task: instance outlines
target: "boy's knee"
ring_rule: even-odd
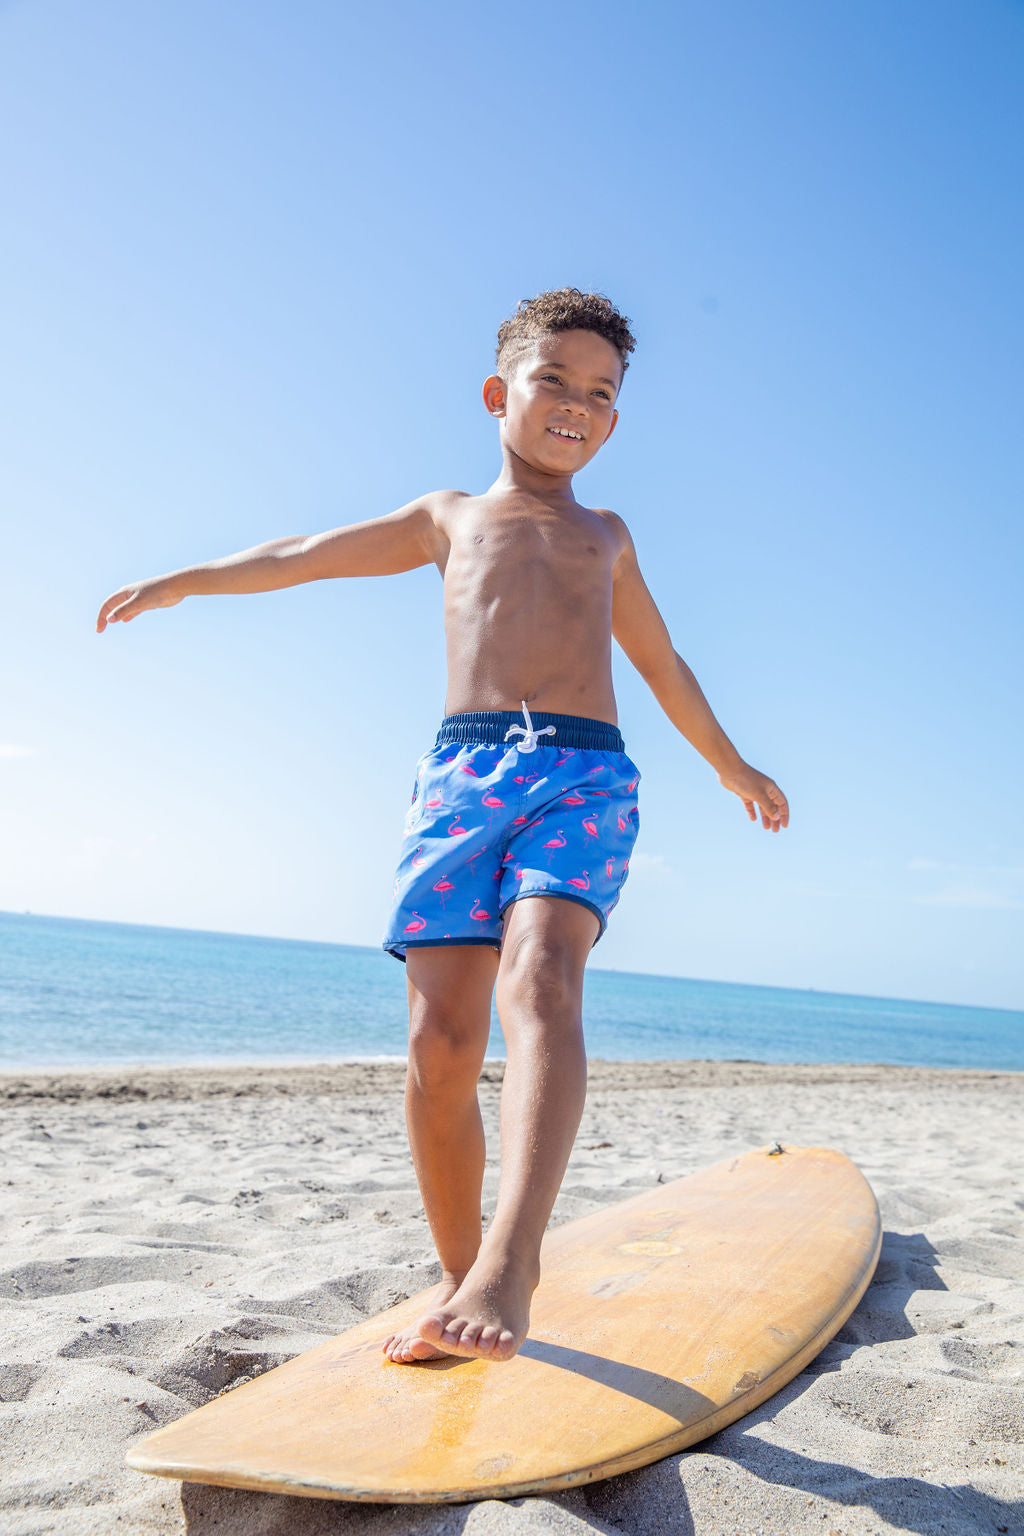
[[[510,936],[504,947],[498,981],[499,1003],[504,1000],[547,1016],[554,1012],[579,1012],[582,999],[582,976],[578,960],[572,948],[537,930],[526,928]]]
[[[463,1085],[468,1081],[476,1082],[486,1046],[486,1036],[482,1042],[479,1023],[471,1023],[455,1012],[432,1007],[416,1010],[410,1020],[409,1047],[409,1075],[416,1086],[425,1092]]]

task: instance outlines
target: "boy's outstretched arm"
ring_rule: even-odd
[[[720,784],[740,797],[752,821],[760,814],[763,827],[774,832],[788,825],[789,810],[785,795],[770,778],[743,760],[721,727],[689,667],[676,652],[663,619],[640,571],[631,537],[622,519],[614,518],[623,539],[622,548],[614,570],[612,624],[614,636],[650,688],[669,719],[718,773]]]
[[[247,594],[274,590],[310,581],[334,577],[394,574],[434,562],[439,556],[439,535],[427,500],[414,502],[386,516],[316,535],[279,538],[232,555],[126,585],[110,596],[102,605],[97,620],[97,632],[102,632],[108,623],[125,622],[150,609],[173,606],[189,595]]]

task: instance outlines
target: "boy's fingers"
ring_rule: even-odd
[[[743,799],[743,803],[749,819],[753,820],[757,820],[757,814],[754,803],[752,800]]]
[[[764,821],[767,828],[770,824],[772,831],[777,831],[782,827],[788,826],[789,814],[788,803],[784,794],[773,782],[769,781],[767,788],[767,806],[762,807],[762,812],[768,818]]]
[[[120,611],[137,593],[133,591],[126,595],[123,589],[107,599],[102,605],[97,618],[97,632],[102,632],[109,622],[113,622],[122,616]]]
[[[130,596],[113,607],[108,614],[108,622],[119,622],[126,621],[133,617],[139,610],[137,602],[138,592],[133,592]]]

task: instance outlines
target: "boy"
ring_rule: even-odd
[[[235,555],[124,587],[103,603],[96,629],[195,594],[253,593],[329,577],[383,575],[435,563],[443,576],[448,678],[445,714],[435,747],[421,757],[384,944],[406,962],[411,1024],[406,1104],[411,1150],[444,1277],[418,1322],[382,1343],[389,1360],[407,1364],[447,1354],[507,1361],[526,1338],[541,1242],[581,1118],[587,1079],[580,1006],[585,961],[622,889],[637,828],[637,769],[623,751],[610,675],[613,634],[675,725],[767,830],[788,825],[788,802],[774,783],[739,757],[672,642],[639,570],[629,531],[617,514],[577,503],[571,477],[591,460],[617,425],[615,403],[634,343],[626,321],[603,296],[567,288],[524,301],[499,330],[496,371],[483,383],[484,404],[499,425],[503,464],[497,482],[483,494],[431,492],[388,516],[314,536],[277,539]],[[480,1230],[484,1143],[477,1093],[494,990],[508,1053],[501,1102],[501,1169],[496,1212],[485,1237]]]

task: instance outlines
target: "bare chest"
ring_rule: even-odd
[[[495,593],[520,584],[524,580],[583,593],[608,588],[615,556],[613,541],[599,515],[582,508],[570,515],[512,511],[466,518],[453,533],[445,585],[484,587]]]

